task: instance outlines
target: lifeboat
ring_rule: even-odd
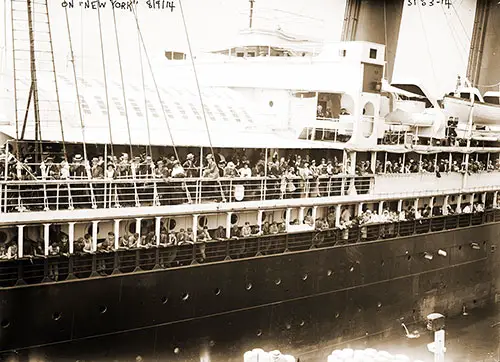
[[[473,87],[464,87],[444,97],[443,104],[446,111],[450,116],[456,117],[459,119],[459,123],[468,123],[471,116],[473,124],[489,126],[494,125],[500,125],[500,92],[486,92],[484,98],[481,95],[478,89]]]

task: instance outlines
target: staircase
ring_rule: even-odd
[[[42,152],[42,131],[44,127],[62,124],[59,97],[54,58],[48,5],[46,0],[11,0],[12,44],[15,106],[16,137],[20,142],[24,139],[35,140],[37,145],[36,150],[36,159]]]

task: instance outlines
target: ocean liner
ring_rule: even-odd
[[[122,72],[113,79],[102,56],[103,78],[79,77],[68,25],[70,65],[66,75],[56,70],[47,1],[12,1],[13,47],[13,72],[2,74],[10,92],[2,99],[0,209],[0,351],[5,354],[29,351],[48,356],[48,360],[85,358],[104,360],[139,354],[171,361],[193,361],[209,355],[212,360],[241,360],[244,352],[257,346],[294,353],[316,346],[346,343],[362,338],[381,337],[423,320],[434,310],[449,316],[498,301],[500,211],[498,207],[500,144],[490,118],[487,128],[474,117],[473,102],[467,119],[452,113],[417,84],[388,84],[384,79],[384,45],[359,41],[319,44],[277,30],[249,29],[237,45],[194,60],[182,52],[166,51],[166,69],[153,71],[146,47],[141,43],[140,82],[131,84]],[[186,86],[188,76],[194,79],[195,88]]]

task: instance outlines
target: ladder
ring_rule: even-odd
[[[40,162],[40,157],[43,151],[42,146],[42,126],[49,126],[57,123],[62,125],[62,119],[54,56],[48,5],[46,0],[11,0],[12,47],[15,107],[16,137],[18,141],[27,138],[35,140],[36,146],[34,163]],[[16,152],[18,147],[16,141]]]

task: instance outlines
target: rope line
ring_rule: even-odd
[[[443,6],[442,10],[449,29],[454,42],[456,47],[464,66],[466,66],[466,62],[465,60],[467,52],[467,50],[465,46],[461,46],[461,44],[457,38],[459,37],[457,36],[455,31],[452,27],[448,17],[444,8]]]
[[[50,47],[51,49],[52,63],[54,75],[55,87],[57,103],[59,120],[61,132],[61,137],[63,149],[64,157],[65,162],[68,160],[65,140],[63,123],[61,110],[59,92],[57,80],[57,76],[56,69],[55,65],[54,52],[51,33],[52,33],[50,22],[50,17],[49,12],[48,1],[45,1],[45,4],[47,16],[47,22],[49,33]]]
[[[185,17],[181,0],[179,0],[179,5],[183,22],[186,37],[187,41],[190,58],[196,83],[199,98],[202,110],[203,117],[207,133],[209,144],[213,156],[215,159],[215,155],[212,144],[211,136],[207,119],[204,105],[196,69],[192,52],[192,49],[190,40],[185,19]],[[200,159],[200,164],[202,161]]]
[[[166,113],[156,80],[153,71],[149,56],[146,48],[145,44],[139,24],[137,15],[134,7],[132,7],[132,12],[135,18],[136,23],[140,39],[151,74],[154,85],[158,98],[160,102],[162,111],[166,124],[168,132],[172,145],[176,160],[180,161],[176,146],[173,137]]]
[[[148,112],[146,92],[145,83],[144,71],[142,55],[141,42],[139,31],[140,31],[139,26],[137,21],[137,26],[138,40],[139,52],[140,66],[141,72],[142,84],[144,100],[144,106],[146,121],[147,128],[148,146],[146,149],[146,155],[148,154],[147,150],[149,146],[149,155],[153,156],[152,155],[151,137],[150,132],[150,126]],[[136,11],[137,13],[137,8],[138,4],[136,4]]]
[[[417,7],[419,11],[419,16],[424,36],[429,59],[432,71],[435,84],[437,86],[438,84],[435,70],[433,65],[432,56],[430,49],[429,43],[423,20],[421,8],[422,7],[418,6]]]
[[[68,15],[67,7],[65,7],[65,16],[68,34],[70,49],[70,53],[73,72],[78,108],[78,112],[80,121],[80,125],[82,133],[82,143],[83,147],[84,159],[86,162],[88,161],[87,154],[85,134],[85,127],[81,107],[80,97],[78,85],[74,55],[72,41]]]
[[[109,131],[109,135],[111,150],[111,155],[114,156],[114,150],[112,132],[109,101],[108,89],[107,76],[105,58],[104,53],[104,49],[102,31],[102,27],[100,10],[100,6],[98,6],[98,13],[99,35],[100,39],[101,53],[103,69],[104,82],[105,92],[105,96],[107,112],[108,127]]]
[[[124,82],[123,71],[119,41],[117,29],[115,10],[115,7],[112,7],[113,19],[115,36],[119,61],[118,60],[119,66],[121,83],[122,87],[122,92],[124,104],[125,117],[126,117],[129,142],[129,147],[130,159],[133,159],[133,152],[131,132],[127,105]]]

